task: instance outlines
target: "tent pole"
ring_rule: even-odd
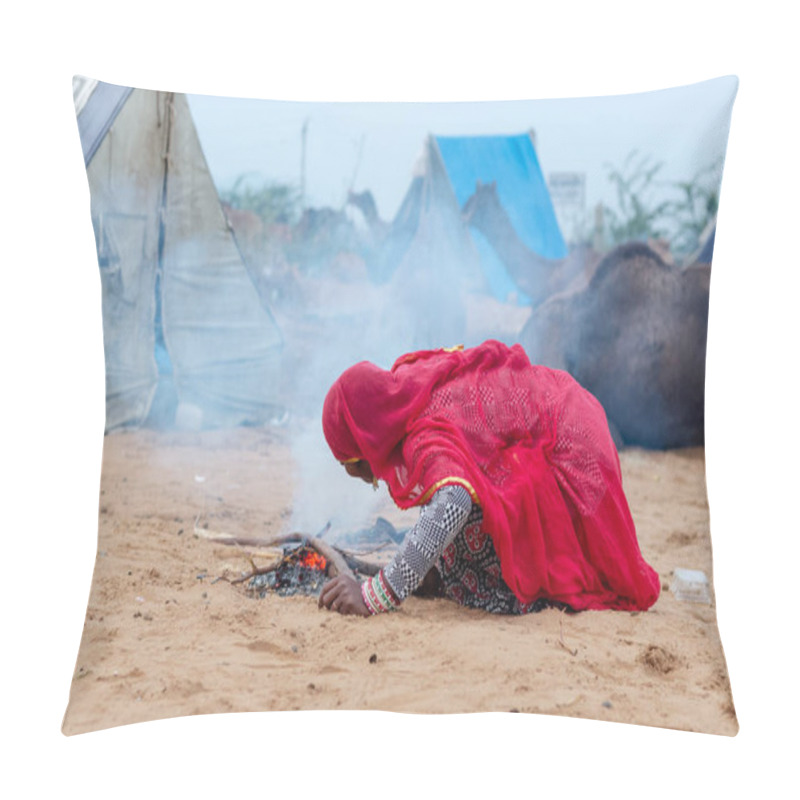
[[[300,177],[301,211],[304,211],[306,206],[306,150],[307,132],[309,120],[310,119],[306,118],[301,129],[301,164]]]
[[[158,214],[158,240],[157,263],[154,289],[155,293],[155,346],[163,348],[169,360],[169,352],[167,348],[163,325],[163,289],[164,257],[166,230],[168,179],[170,163],[171,139],[174,105],[174,93],[167,93],[165,100],[165,120],[166,132],[162,186]],[[159,377],[162,372],[159,367]],[[170,358],[170,371],[172,370]]]

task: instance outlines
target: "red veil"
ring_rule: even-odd
[[[420,351],[401,357],[388,372],[366,361],[347,369],[329,390],[323,409],[323,431],[334,456],[342,462],[365,458],[376,476],[386,482],[397,506],[404,508],[427,503],[436,490],[445,484],[462,484],[483,510],[485,531],[492,537],[506,583],[523,603],[544,597],[565,603],[575,609],[647,609],[657,600],[661,586],[657,575],[641,556],[633,522],[623,490],[619,460],[602,407],[597,400],[565,372],[532,365],[522,348],[489,341],[468,350]]]

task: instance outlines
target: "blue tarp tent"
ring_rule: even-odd
[[[527,247],[546,258],[558,259],[567,256],[567,248],[558,224],[550,196],[530,135],[523,134],[511,136],[494,136],[460,137],[436,136],[435,141],[458,204],[462,207],[475,190],[477,181],[484,183],[496,182],[498,196],[512,223],[517,234]],[[491,293],[499,299],[505,300],[511,292],[520,293],[493,248],[485,237],[476,230],[470,228]]]

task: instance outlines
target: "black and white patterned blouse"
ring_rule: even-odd
[[[503,580],[499,559],[490,536],[482,531],[483,514],[480,506],[474,504],[465,488],[458,485],[449,485],[438,490],[427,505],[422,507],[418,523],[408,532],[396,556],[372,581],[375,591],[369,586],[364,598],[371,610],[385,610],[379,600],[389,592],[380,592],[384,580],[394,596],[392,606],[402,601],[418,588],[432,567],[438,571],[443,595],[463,605],[496,613],[520,614],[538,610],[551,604],[544,600],[522,604]],[[369,597],[374,598],[375,609],[370,602]]]

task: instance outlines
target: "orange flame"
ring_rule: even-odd
[[[315,551],[309,550],[299,558],[298,563],[307,568],[319,570],[321,571],[326,569],[327,561],[324,557]]]

